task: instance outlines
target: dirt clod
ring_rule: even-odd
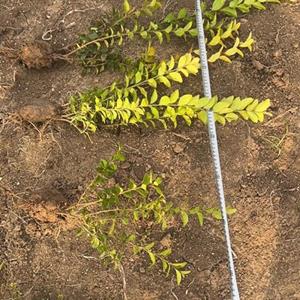
[[[30,69],[40,69],[45,67],[49,67],[52,65],[53,61],[53,52],[49,44],[45,42],[41,41],[36,41],[26,45],[21,49],[20,54],[20,59],[23,64]]]
[[[180,144],[176,144],[173,149],[173,151],[177,154],[179,154],[184,151],[185,147],[184,145]]]
[[[53,105],[49,104],[45,105],[28,105],[21,108],[20,109],[18,113],[23,120],[34,123],[43,122],[44,122],[53,118],[56,114],[56,109]]]
[[[260,61],[254,59],[253,58],[252,63],[255,69],[257,69],[259,71],[263,70],[265,67]]]

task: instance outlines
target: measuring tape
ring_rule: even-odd
[[[233,300],[240,300],[235,270],[229,228],[225,201],[221,167],[217,136],[217,135],[213,111],[208,111],[208,129],[209,133],[210,145],[213,160],[216,183],[224,226],[224,232],[227,249],[231,286],[231,295]],[[212,98],[210,79],[207,56],[205,41],[205,38],[200,0],[196,0],[196,17],[198,32],[198,40],[199,44],[201,65],[202,77],[204,92],[204,96],[208,98]]]

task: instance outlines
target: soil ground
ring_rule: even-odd
[[[112,81],[115,75],[107,72],[97,76],[83,76],[79,66],[56,62],[50,69],[28,70],[10,58],[0,55],[0,299],[96,299],[102,300],[123,299],[122,278],[117,271],[103,266],[87,242],[73,234],[72,226],[58,215],[79,197],[85,186],[93,177],[96,164],[100,159],[110,157],[119,142],[123,144],[128,161],[124,174],[139,179],[148,168],[164,175],[167,195],[173,199],[190,198],[193,203],[202,203],[217,206],[214,188],[207,129],[201,126],[181,127],[175,130],[123,129],[119,132],[102,128],[92,138],[92,143],[69,124],[52,122],[37,127],[9,116],[27,104],[61,105],[67,103],[69,95],[96,85],[103,86]],[[300,299],[300,176],[300,108],[300,5],[296,2],[269,6],[266,12],[255,11],[241,19],[243,35],[251,29],[256,40],[255,51],[242,60],[226,65],[217,64],[211,67],[214,94],[222,96],[233,95],[272,99],[273,118],[258,126],[242,123],[218,128],[227,201],[239,211],[230,220],[234,251],[236,255],[237,273],[242,299],[252,300]],[[179,288],[155,269],[148,270],[143,260],[129,261],[124,265],[126,277],[128,299],[163,299],[213,299],[230,299],[222,225],[208,220],[201,229],[193,224],[179,231],[171,232],[177,258],[189,262],[192,273]],[[77,40],[78,33],[86,31],[90,23],[120,1],[75,0],[36,1],[30,0],[0,0],[0,45],[18,50],[24,44],[41,38],[47,30],[54,30],[49,42],[55,50]],[[201,93],[201,78],[189,82],[182,88]],[[178,52],[188,49],[191,45],[178,45]],[[194,1],[181,1],[180,5],[192,6]],[[176,1],[171,1],[171,8],[176,8]]]

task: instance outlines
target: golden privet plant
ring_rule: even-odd
[[[162,6],[159,0],[145,0],[139,8],[124,0],[123,10],[114,10],[102,18],[100,22],[91,28],[89,33],[81,36],[77,45],[67,55],[76,57],[87,72],[94,71],[98,73],[108,70],[120,71],[124,79],[113,82],[105,87],[97,87],[79,93],[71,97],[67,116],[69,121],[84,133],[96,132],[100,126],[122,126],[135,125],[173,127],[183,123],[189,126],[196,121],[207,125],[207,110],[212,110],[218,123],[224,125],[241,119],[255,123],[263,121],[270,105],[270,99],[257,100],[251,97],[242,98],[235,96],[220,98],[216,95],[210,98],[197,94],[180,92],[180,86],[186,78],[198,75],[200,68],[198,49],[179,55],[172,55],[167,59],[158,59],[153,46],[155,39],[159,44],[170,43],[175,39],[181,39],[187,42],[197,36],[195,16],[183,8],[177,13],[170,13],[157,21],[156,13]],[[152,266],[160,263],[166,275],[175,274],[178,285],[189,272],[187,262],[178,262],[171,259],[173,250],[169,247],[161,248],[157,242],[149,238],[148,231],[160,229],[164,231],[173,226],[185,226],[192,218],[196,218],[201,226],[206,216],[222,219],[219,209],[204,209],[199,206],[188,208],[177,207],[171,202],[167,200],[162,190],[162,179],[150,173],[146,174],[141,182],[129,180],[127,185],[121,185],[112,181],[119,164],[125,160],[120,148],[110,160],[101,160],[97,168],[97,174],[80,199],[79,203],[72,208],[72,213],[81,220],[81,233],[89,237],[92,247],[98,251],[101,258],[106,259],[117,267],[121,264],[123,258],[131,251],[133,255],[147,255]],[[229,63],[238,56],[243,57],[247,51],[252,51],[254,42],[251,31],[244,41],[239,36],[240,24],[237,19],[240,13],[245,14],[254,9],[264,10],[266,2],[280,2],[276,0],[215,0],[210,6],[203,4],[204,20],[210,64],[218,62]],[[122,47],[128,42],[132,43],[139,38],[149,43],[146,51],[135,59],[123,56]],[[228,208],[228,214],[234,213],[234,209]],[[146,227],[143,233],[138,229],[142,226]]]

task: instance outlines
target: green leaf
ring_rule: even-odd
[[[185,66],[186,62],[186,56],[184,55],[182,56],[181,56],[178,62],[178,69],[179,69]]]
[[[126,239],[126,242],[131,242],[136,240],[136,235],[134,234],[129,235]]]
[[[181,74],[178,72],[171,72],[168,76],[168,78],[172,80],[177,82],[182,83],[183,81]]]
[[[160,118],[159,113],[159,111],[154,107],[149,108],[151,109],[151,112],[154,118],[155,119],[159,119]]]
[[[160,101],[159,104],[159,105],[164,106],[168,106],[170,103],[170,98],[167,96],[163,96]]]
[[[153,182],[154,186],[158,186],[157,187],[161,185],[162,183],[162,178],[161,177],[157,177],[154,182],[154,184]]]
[[[158,71],[158,76],[161,76],[165,74],[167,70],[167,65],[165,61],[162,61],[160,64]]]
[[[131,7],[130,9],[130,5],[128,1],[129,0],[124,0],[123,7],[124,13],[126,14],[130,11]]]
[[[157,81],[154,79],[152,78],[148,80],[149,87],[150,86],[154,88],[157,88]]]
[[[179,286],[182,280],[182,277],[181,272],[176,269],[175,268],[176,275],[176,279],[178,287]]]
[[[155,88],[152,94],[150,102],[151,104],[155,103],[158,99],[158,94],[156,89]]]
[[[265,10],[266,8],[261,2],[257,1],[252,4],[256,9],[262,10]]]
[[[248,115],[250,119],[253,123],[258,123],[258,121],[259,121],[257,116],[256,113],[249,111],[247,111]]]
[[[170,99],[170,104],[172,104],[176,103],[179,98],[179,91],[178,89],[176,90],[171,94]]]
[[[177,18],[180,19],[184,19],[187,15],[187,9],[186,8],[182,8],[178,13],[178,14]]]
[[[146,31],[142,31],[140,34],[143,39],[146,39],[148,37],[148,33]]]
[[[227,207],[226,210],[227,215],[230,215],[228,216],[235,214],[237,210],[235,208]]]
[[[223,12],[228,15],[232,17],[236,18],[238,17],[237,12],[235,8],[226,7],[222,9],[221,8],[221,12]]]
[[[162,267],[164,272],[166,272],[167,268],[168,268],[168,263],[164,260],[162,260]]]
[[[155,33],[161,45],[163,42],[163,34],[161,32],[157,31]]]
[[[181,37],[185,34],[185,32],[184,28],[178,28],[174,33],[176,36]]]
[[[217,11],[221,9],[224,5],[226,0],[214,0],[212,7],[212,8],[213,11]]]
[[[147,252],[150,258],[152,264],[153,266],[156,262],[156,258],[154,254],[150,251]]]
[[[142,78],[142,76],[141,72],[138,71],[135,75],[135,82],[136,84],[140,82],[141,82]]]
[[[169,256],[172,252],[173,251],[169,248],[167,249],[166,249],[160,252],[159,254],[164,257],[165,257]]]
[[[204,123],[206,125],[208,122],[208,116],[206,111],[200,111],[202,112],[198,113],[198,119]]]
[[[168,34],[170,34],[173,28],[173,25],[171,24],[166,28],[163,30]]]
[[[180,269],[184,268],[187,264],[187,262],[180,262],[176,263],[172,263],[173,266],[179,269]]]
[[[160,76],[159,79],[159,81],[165,85],[166,87],[170,88],[171,86],[171,84],[169,80],[164,76]]]
[[[178,103],[179,106],[185,106],[187,105],[192,101],[193,97],[191,94],[185,94],[187,95],[182,95],[184,96],[180,97],[180,99]]]
[[[146,173],[143,178],[143,179],[142,183],[146,185],[150,185],[148,184],[152,183],[152,173],[146,174],[148,173]]]
[[[220,210],[218,209],[214,209],[212,212],[212,217],[213,217],[217,220],[222,220],[222,214]]]
[[[200,225],[201,226],[203,226],[204,220],[204,218],[202,212],[197,212],[197,218]]]
[[[153,248],[155,245],[155,243],[153,242],[149,244],[144,247],[145,250],[149,250]]]
[[[139,212],[138,211],[134,211],[133,214],[134,221],[138,221],[139,219]]]
[[[184,227],[185,226],[186,226],[189,220],[189,216],[188,215],[185,211],[181,211],[180,213],[181,215],[181,219]]]
[[[223,48],[222,46],[219,51],[216,53],[215,53],[209,57],[208,61],[211,63],[213,63],[219,59],[221,55]]]
[[[100,244],[100,243],[99,239],[95,236],[94,235],[91,241],[91,244],[92,248],[97,249]]]
[[[269,108],[271,104],[270,99],[267,99],[257,105],[255,109],[255,112],[264,112]]]
[[[221,101],[217,103],[216,103],[213,108],[213,111],[216,113],[220,113],[224,108],[228,108],[230,104],[231,103]]]
[[[189,33],[192,37],[196,37],[198,35],[198,31],[197,28],[192,28],[194,29],[189,30]]]

